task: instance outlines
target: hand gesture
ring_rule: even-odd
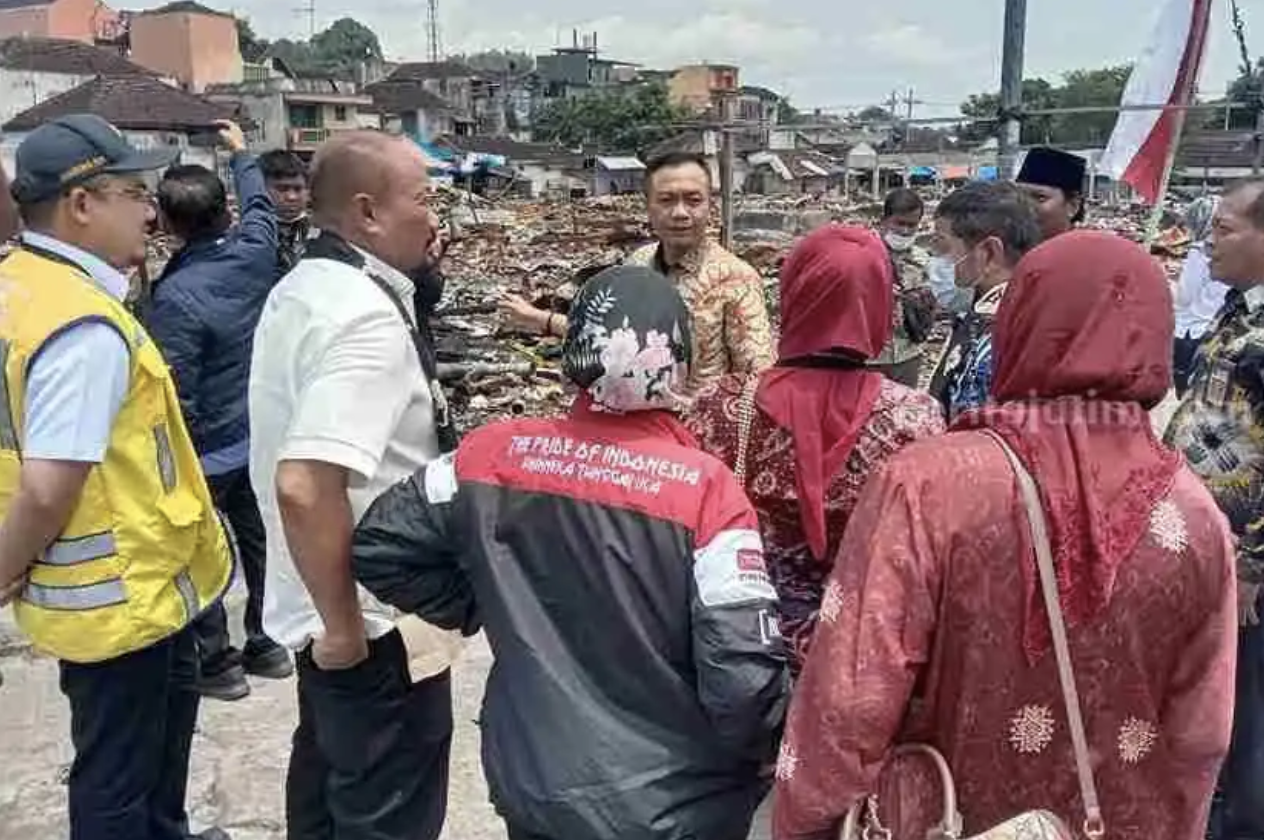
[[[240,126],[235,122],[228,120],[216,121],[219,141],[232,153],[240,152],[246,150],[246,139]]]

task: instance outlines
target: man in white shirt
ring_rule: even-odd
[[[311,177],[314,224],[323,233],[308,246],[305,258],[272,290],[256,332],[250,378],[251,476],[267,531],[268,561],[263,623],[269,636],[296,651],[300,713],[287,782],[288,840],[363,838],[426,840],[439,835],[446,807],[448,757],[452,726],[449,671],[414,684],[394,613],[357,588],[351,570],[351,538],[355,523],[380,493],[439,455],[433,396],[414,343],[414,287],[407,275],[424,264],[436,230],[427,203],[426,163],[415,144],[374,132],[355,132],[333,139],[316,154]]]

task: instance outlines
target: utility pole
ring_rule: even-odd
[[[428,0],[427,13],[427,30],[429,61],[437,64],[442,58],[442,52],[438,14],[438,0]]]
[[[734,173],[735,151],[735,132],[730,125],[734,120],[735,95],[727,91],[721,95],[721,142],[719,168],[721,195],[721,246],[728,250],[732,247],[734,216]]]
[[[1002,179],[1012,179],[1016,174],[1017,154],[1021,139],[1021,124],[1019,116],[1022,106],[1023,71],[1027,9],[1027,0],[1006,0],[1005,8],[1001,82],[1001,121],[999,140],[999,174]]]
[[[316,34],[316,0],[307,0],[306,4],[296,9],[297,12],[305,15],[308,19],[309,37],[309,42]]]
[[[906,118],[909,122],[913,119],[914,107],[916,105],[924,104],[921,100],[915,99],[914,90],[909,88],[904,99],[904,103],[906,106]]]

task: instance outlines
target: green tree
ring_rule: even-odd
[[[248,19],[238,17],[236,21],[240,52],[244,61],[252,63],[260,61],[267,51],[269,46],[267,41],[258,37]]]
[[[602,91],[550,102],[534,114],[532,120],[533,138],[539,142],[557,142],[571,147],[593,143],[603,151],[630,154],[638,153],[678,132],[676,124],[689,118],[688,111],[672,106],[666,85],[656,82],[631,88]]]
[[[1130,64],[1092,70],[1075,70],[1064,75],[1062,86],[1056,90],[1057,108],[1117,106],[1120,102],[1132,69]],[[1117,111],[1100,113],[1070,114],[1053,118],[1052,133],[1054,143],[1072,144],[1106,145],[1118,119]]]
[[[1119,104],[1131,70],[1130,66],[1122,65],[1096,69],[1075,70],[1064,74],[1060,84],[1055,86],[1043,78],[1025,79],[1023,83],[1023,111],[1081,107],[1115,106]],[[1032,116],[1023,120],[1021,140],[1024,144],[1103,144],[1108,140],[1117,118],[1116,112]],[[975,142],[997,135],[1000,94],[989,92],[970,96],[961,107],[962,114],[972,120],[963,127],[963,138]]]
[[[1251,104],[1258,103],[1264,94],[1264,58],[1260,58],[1248,74],[1244,68],[1240,69],[1238,77],[1231,82],[1227,90],[1227,101]],[[1249,130],[1253,128],[1256,120],[1255,113],[1248,109],[1236,109],[1230,114],[1229,127],[1235,130]],[[1210,115],[1207,120],[1208,128],[1224,128],[1224,116],[1221,112]]]
[[[341,18],[311,39],[310,45],[316,62],[321,69],[336,75],[350,76],[361,63],[367,60],[383,60],[383,52],[377,35],[366,26],[351,18]]]

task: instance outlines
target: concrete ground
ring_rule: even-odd
[[[296,716],[293,680],[281,682],[255,681],[251,697],[236,703],[204,701],[194,746],[188,805],[195,830],[215,824],[229,831],[234,840],[280,840],[284,839],[283,790],[290,740]],[[64,775],[72,756],[68,733],[68,708],[58,688],[56,663],[30,655],[17,637],[7,609],[0,614],[0,743],[0,840],[56,840],[67,837]],[[492,655],[482,636],[468,642],[454,668],[455,733],[452,754],[450,800],[443,840],[505,840],[505,829],[489,803],[480,763],[476,720]],[[767,838],[766,816],[760,818],[751,840]],[[239,613],[239,596],[230,602]]]

